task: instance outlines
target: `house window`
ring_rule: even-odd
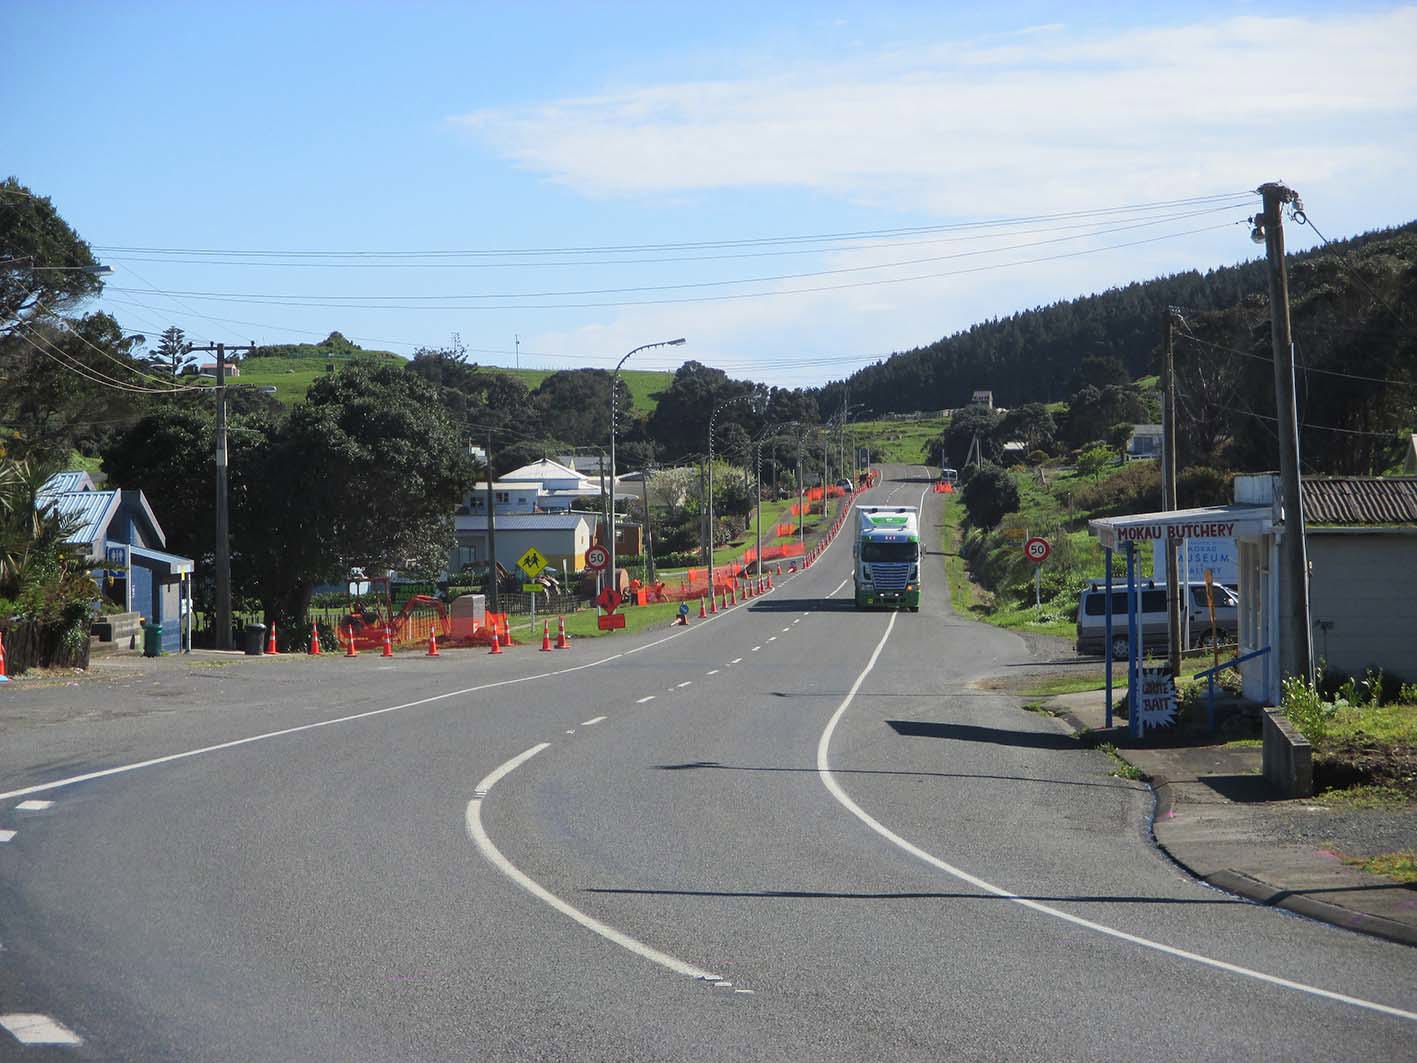
[[[502,491],[498,491],[494,493],[495,502],[499,504],[507,504],[510,500],[510,496],[509,492]]]

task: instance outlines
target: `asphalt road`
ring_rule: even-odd
[[[947,604],[935,497],[918,469],[891,468],[869,501],[924,502],[926,599],[920,613],[857,612],[849,605],[850,541],[844,534],[813,568],[715,620],[543,654],[527,646],[495,658],[465,650],[425,657],[253,661],[208,668],[176,665],[129,682],[21,692],[0,706],[0,828],[17,833],[0,847],[0,1015],[47,1015],[82,1043],[26,1047],[0,1029],[0,1058],[137,1060],[1119,1059],[1411,1059],[1417,1051],[1417,952],[1238,901],[1190,880],[1149,844],[1150,791],[1109,774],[1111,763],[1005,697],[971,688],[970,679],[1028,661],[1022,639],[954,617]]]

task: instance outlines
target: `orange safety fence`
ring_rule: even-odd
[[[779,522],[774,527],[774,536],[780,538],[796,533],[798,526],[790,522]]]

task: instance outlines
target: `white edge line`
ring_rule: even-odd
[[[601,715],[583,722],[580,726],[591,726],[603,721],[608,717]]]
[[[854,802],[837,781],[830,770],[829,748],[832,735],[866,678],[874,668],[900,614],[893,612],[882,636],[870,658],[824,729],[817,746],[817,769],[822,782],[835,799],[873,831],[913,856],[976,888],[1035,911],[1096,932],[1174,957],[1270,984],[1416,1022],[1417,1013],[1301,983],[1209,957],[1125,932],[1015,894],[936,857],[891,831]]]
[[[589,930],[637,955],[676,973],[699,980],[717,982],[722,980],[720,976],[685,962],[641,942],[575,908],[543,887],[520,870],[506,858],[490,839],[481,821],[481,803],[495,783],[526,761],[548,747],[549,743],[541,743],[501,765],[477,785],[477,795],[466,805],[465,822],[467,833],[485,858],[507,877],[530,894]]]

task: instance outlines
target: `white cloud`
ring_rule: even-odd
[[[1383,160],[1409,167],[1417,97],[1417,7],[1386,12],[1321,18],[1248,18],[1084,37],[1057,26],[1010,38],[1006,45],[934,44],[851,64],[807,63],[740,80],[650,85],[610,95],[558,100],[523,108],[482,110],[453,120],[517,164],[591,196],[662,195],[709,189],[800,188],[938,214],[971,215],[1077,205],[1081,194],[1092,200],[1151,199],[1249,187],[1281,171],[1290,182],[1324,179]],[[1402,140],[1393,145],[1393,119],[1407,124]]]

